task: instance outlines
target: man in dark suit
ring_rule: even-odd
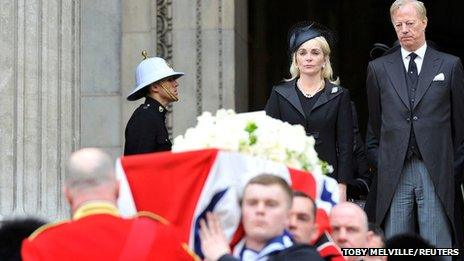
[[[378,142],[378,177],[376,222],[384,224],[387,237],[406,232],[415,232],[415,226],[419,228],[420,235],[437,247],[451,247],[456,234],[453,218],[454,190],[453,162],[456,149],[463,143],[464,129],[464,78],[462,65],[459,58],[436,50],[426,44],[425,31],[427,24],[426,10],[422,2],[414,0],[397,0],[391,5],[390,14],[401,48],[369,63],[367,75],[367,87],[370,124],[375,138]]]

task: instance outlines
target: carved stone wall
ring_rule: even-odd
[[[125,124],[134,110],[144,100],[129,102],[125,99],[134,87],[134,73],[136,65],[141,61],[140,51],[147,50],[150,56],[163,56],[177,70],[187,73],[180,80],[180,101],[171,106],[168,121],[170,133],[174,136],[184,133],[187,128],[194,125],[199,114],[206,110],[213,112],[222,107],[245,111],[247,106],[246,0],[6,0],[1,0],[0,5],[0,153],[0,218],[29,215],[40,216],[50,221],[69,217],[69,211],[62,193],[65,164],[71,152],[82,147],[97,147],[109,152],[114,159],[122,154]]]
[[[167,124],[170,132],[174,137],[185,132],[187,128],[195,124],[197,116],[206,110],[213,112],[220,108],[230,108],[245,112],[248,106],[247,93],[248,77],[247,40],[247,0],[155,0],[131,1],[127,0],[123,2],[122,70],[123,110],[121,130],[122,135],[127,121],[134,110],[143,100],[136,102],[127,102],[124,97],[133,89],[135,68],[141,59],[140,52],[147,49],[150,56],[160,56],[166,59],[175,69],[187,73],[179,81],[180,101],[175,103],[171,106]],[[150,12],[149,18],[145,16],[146,12]]]
[[[122,18],[121,53],[121,95],[120,100],[122,108],[121,122],[119,128],[119,132],[121,139],[121,153],[124,145],[124,131],[128,120],[133,112],[143,102],[143,98],[135,102],[127,101],[126,97],[135,87],[135,69],[138,64],[142,60],[141,51],[146,50],[149,56],[154,56],[157,52],[157,0],[122,0]],[[168,49],[164,46],[159,47],[163,50]]]
[[[71,152],[79,146],[80,136],[80,28],[80,0],[2,0],[0,4],[0,54],[0,151],[0,215],[5,216],[28,215],[40,215],[49,219],[56,219],[67,215],[67,208],[61,193],[65,162]]]
[[[184,133],[187,128],[193,126],[196,122],[196,117],[204,111],[214,112],[220,108],[234,109],[238,111],[246,111],[248,106],[247,93],[248,84],[247,34],[247,0],[200,0],[190,1],[173,1],[173,24],[172,37],[173,55],[172,60],[176,69],[187,73],[180,81],[180,90],[181,100],[173,105],[173,130],[174,136]]]
[[[172,0],[157,0],[156,7],[156,55],[164,58],[168,63],[168,64],[172,64],[172,52],[173,54],[172,45]],[[167,109],[168,109],[167,118],[167,122],[166,122],[169,135],[172,137],[173,124],[172,105],[169,105]]]
[[[81,147],[99,147],[107,152],[114,158],[119,157],[121,153],[121,142],[125,139],[120,135],[121,117],[121,29],[121,21],[122,5],[121,0],[81,0],[81,69],[81,115],[80,119],[81,127]]]

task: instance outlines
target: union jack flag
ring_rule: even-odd
[[[188,242],[190,246],[197,254],[201,254],[199,234],[199,221],[206,216],[207,211],[214,212],[219,218],[222,226],[232,246],[239,242],[243,234],[240,224],[241,215],[239,202],[242,196],[243,190],[248,181],[255,176],[264,173],[278,175],[287,181],[294,190],[302,191],[315,200],[318,208],[316,220],[319,224],[320,234],[329,229],[328,216],[330,210],[338,201],[338,189],[336,180],[326,176],[316,175],[289,168],[283,164],[257,157],[245,155],[240,153],[213,149],[201,150],[177,153],[167,152],[135,155],[120,158],[117,162],[117,176],[121,184],[120,196],[118,201],[118,205],[123,216],[132,216],[138,211],[150,211],[163,217],[178,229],[182,240]]]

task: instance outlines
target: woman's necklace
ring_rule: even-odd
[[[321,82],[319,86],[311,93],[312,92],[305,92],[301,87],[299,83],[299,81],[297,81],[297,86],[298,88],[305,97],[310,98],[314,97],[317,93],[323,89],[325,84],[324,80],[321,80]]]

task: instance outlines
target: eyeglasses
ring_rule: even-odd
[[[411,21],[402,22],[398,22],[394,23],[394,26],[395,30],[400,30],[403,28],[403,24],[406,28],[406,29],[410,29],[414,27],[415,27],[416,23],[416,21],[414,20],[409,20]]]

